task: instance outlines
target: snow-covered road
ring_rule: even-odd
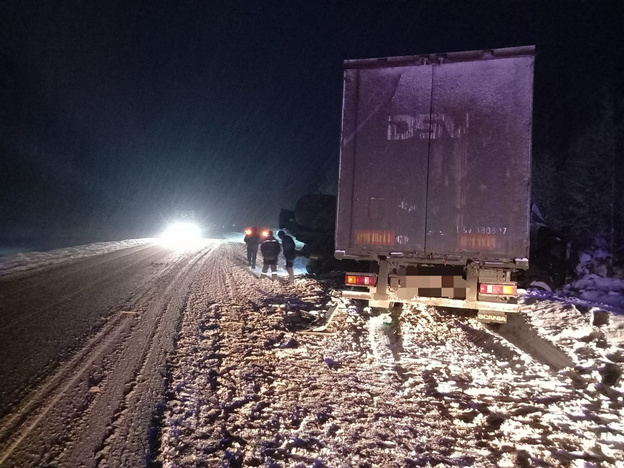
[[[153,275],[140,296],[114,310],[78,351],[0,421],[0,459],[7,466],[42,465],[209,467],[239,466],[302,467],[504,466],[586,466],[615,467],[624,465],[624,390],[618,374],[624,360],[624,319],[619,314],[567,304],[554,297],[527,296],[523,314],[498,331],[478,323],[473,315],[429,308],[397,310],[388,315],[360,309],[340,298],[331,283],[300,277],[293,286],[257,277],[245,265],[243,245],[233,242],[214,242],[191,252],[170,255],[154,263]]]
[[[143,466],[149,449],[152,420],[163,393],[167,358],[172,352],[177,328],[186,303],[190,282],[196,277],[196,267],[218,247],[218,241],[212,241],[202,249],[180,253],[149,244],[117,250],[102,255],[78,256],[64,261],[43,263],[37,268],[16,268],[0,279],[2,328],[0,340],[2,355],[2,419],[0,423],[0,466]]]

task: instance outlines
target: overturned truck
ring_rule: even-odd
[[[304,246],[297,252],[301,255],[308,258],[307,271],[312,274],[326,273],[337,267],[338,261],[333,257],[334,247],[334,225],[336,209],[336,196],[329,194],[305,194],[296,201],[294,210],[282,209],[279,216],[279,229],[284,229]]]
[[[377,265],[375,272],[346,274],[346,283],[354,288],[343,293],[347,297],[367,300],[372,307],[388,307],[395,303],[417,303],[477,310],[480,321],[506,322],[506,314],[518,311],[515,273],[528,269],[530,226],[530,189],[532,101],[534,46],[492,50],[345,61],[339,185],[335,234],[335,258],[340,259],[367,260]]]

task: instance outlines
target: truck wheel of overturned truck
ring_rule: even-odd
[[[558,285],[549,272],[539,268],[535,268],[523,273],[519,278],[519,285],[524,288],[528,288],[537,289],[542,291],[551,292],[557,289]]]
[[[532,278],[531,279],[528,287],[531,288],[536,289],[547,292],[551,292],[556,289],[554,281],[550,275],[541,272]]]
[[[320,273],[321,271],[321,266],[319,261],[317,260],[309,259],[306,266],[306,271],[311,275],[315,275]]]
[[[336,269],[336,261],[334,257],[323,256],[318,258],[313,259],[309,258],[306,268],[307,272],[312,275],[320,275],[329,273]]]
[[[553,290],[551,286],[546,282],[541,280],[534,280],[536,281],[532,281],[529,287],[533,289],[538,289],[542,291],[548,292],[552,292]]]

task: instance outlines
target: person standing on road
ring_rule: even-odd
[[[258,229],[256,227],[252,227],[246,231],[246,235],[244,241],[247,246],[247,256],[248,264],[252,269],[255,268],[258,249],[260,242],[260,237],[258,233]]]
[[[289,283],[294,283],[294,260],[296,256],[295,245],[293,238],[285,233],[285,232],[281,230],[278,232],[278,236],[281,240],[282,244],[282,251],[286,261],[286,269],[288,273],[289,277]]]
[[[261,243],[260,249],[263,256],[263,262],[262,275],[266,274],[270,266],[272,273],[272,278],[273,280],[277,279],[277,262],[279,254],[281,251],[281,247],[279,242],[273,235],[273,231],[268,231],[268,234],[265,240]]]

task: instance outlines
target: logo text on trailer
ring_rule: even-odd
[[[355,244],[364,245],[395,245],[395,231],[377,230],[355,230],[355,238],[354,240]]]
[[[388,117],[387,137],[388,141],[397,140],[405,140],[413,138],[434,140],[444,138],[458,139],[463,137],[466,133],[469,126],[469,112],[457,117],[452,117],[451,115],[442,113],[435,113],[433,114],[418,114],[414,116],[406,114],[392,115]]]

